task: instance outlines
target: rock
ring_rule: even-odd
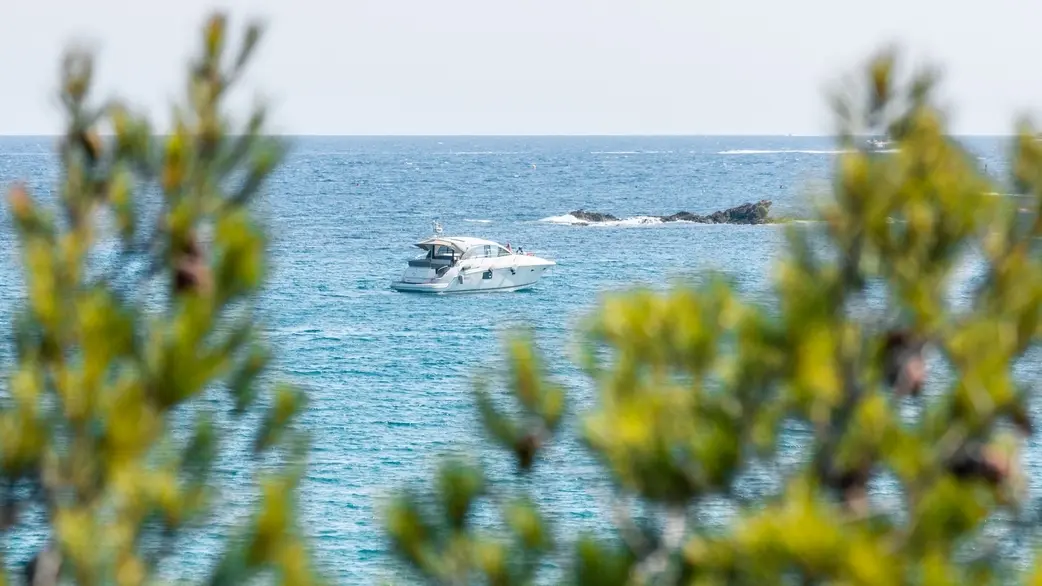
[[[772,202],[768,200],[762,200],[755,203],[747,203],[728,209],[711,213],[704,216],[687,212],[680,212],[671,216],[663,217],[663,221],[685,221],[701,223],[753,224],[763,224],[769,222],[769,212]]]
[[[580,209],[575,211],[569,212],[572,216],[583,222],[594,223],[613,221],[619,221],[619,218],[612,215],[596,212],[590,212]]]
[[[699,223],[728,224],[764,224],[769,222],[769,212],[772,202],[768,200],[762,200],[755,203],[747,203],[731,208],[704,215],[683,211],[667,216],[653,216],[664,222],[672,222],[681,221]],[[586,211],[581,209],[569,213],[581,221],[580,225],[612,221],[619,221],[619,218],[609,214]]]
[[[667,222],[683,221],[692,222],[705,223],[705,218],[702,216],[688,212],[679,212],[669,216],[662,217],[662,221]]]

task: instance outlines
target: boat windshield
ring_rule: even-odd
[[[508,256],[513,254],[500,245],[487,244],[475,246],[466,251],[462,258],[465,259],[484,258],[488,258],[500,256]]]
[[[458,256],[455,250],[449,246],[441,245],[433,246],[428,253],[428,258],[437,259],[453,260]]]
[[[463,256],[464,259],[487,258],[492,256],[492,247],[489,245],[477,245],[479,246],[474,246],[467,250]]]
[[[409,261],[409,266],[414,267],[423,267],[432,268],[453,266],[460,258],[457,250],[449,246],[441,245],[436,245],[427,248],[425,253]]]

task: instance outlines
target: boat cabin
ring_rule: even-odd
[[[410,267],[420,267],[438,269],[442,267],[450,267],[460,260],[504,256],[509,256],[513,253],[497,243],[483,239],[471,238],[436,237],[417,243],[416,246],[426,251],[425,256],[408,261]]]

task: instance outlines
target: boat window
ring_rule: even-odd
[[[493,256],[492,246],[488,245],[481,245],[470,248],[463,257],[467,259],[480,258],[487,258]]]
[[[498,256],[510,256],[511,254],[512,253],[500,245],[499,247],[497,247],[498,252]]]

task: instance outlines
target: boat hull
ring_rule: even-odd
[[[534,286],[536,282],[520,285],[481,289],[482,288],[462,288],[450,289],[443,285],[433,284],[419,284],[405,283],[397,281],[391,283],[391,287],[399,292],[408,293],[435,294],[439,295],[452,294],[485,293],[501,292],[506,293],[518,291]]]
[[[399,292],[437,294],[454,294],[492,292],[514,292],[534,286],[553,264],[547,263],[502,267],[479,267],[469,270],[453,269],[440,278],[432,279],[422,282],[413,282],[403,279],[393,281],[390,286]]]

